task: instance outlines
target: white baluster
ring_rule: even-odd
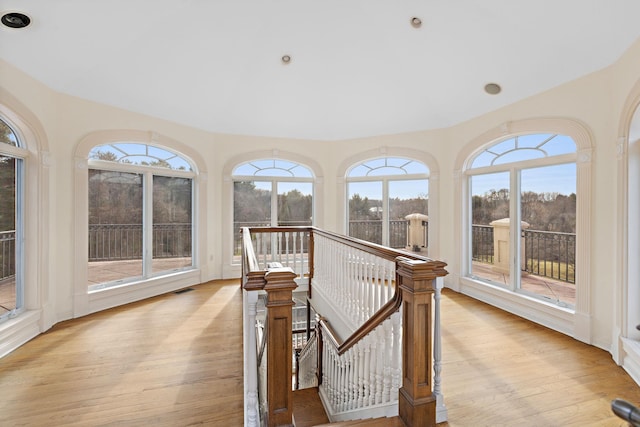
[[[384,371],[384,354],[385,350],[384,333],[384,328],[377,328],[377,335],[378,340],[377,344],[376,361],[376,392],[375,403],[378,404],[382,403],[383,399],[383,395],[384,381],[383,377]]]
[[[366,343],[366,338],[357,343],[355,347],[357,356],[356,363],[357,369],[356,394],[356,407],[361,409],[364,405],[363,403],[364,395],[364,384],[365,380],[364,373],[365,364],[364,347]]]
[[[377,335],[374,330],[369,336],[370,342],[370,349],[369,374],[369,405],[374,405],[376,402],[376,377],[377,355],[377,348],[378,344]]]
[[[385,336],[385,354],[384,358],[385,362],[384,367],[383,402],[389,402],[390,400],[392,377],[391,369],[392,351],[393,340],[392,339],[392,327],[391,323],[387,320],[382,324]]]
[[[442,277],[440,277],[433,281],[434,295],[434,340],[433,344],[434,358],[434,394],[436,397],[436,422],[438,423],[446,421],[448,416],[442,392],[441,383],[441,372],[442,368],[441,363],[441,333],[440,310],[441,291],[444,285],[444,281]]]
[[[401,351],[402,341],[401,320],[401,316],[400,312],[396,312],[391,316],[392,326],[392,337],[393,341],[392,350],[392,383],[391,387],[392,391],[391,396],[391,400],[394,401],[398,399],[398,395],[397,391],[400,387],[401,367]]]

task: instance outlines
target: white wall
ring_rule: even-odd
[[[331,230],[342,231],[340,205],[334,196],[341,183],[337,168],[345,159],[363,152],[399,148],[425,151],[437,161],[439,173],[439,257],[450,264],[452,274],[447,280],[455,280],[459,265],[458,242],[452,240],[458,225],[452,212],[456,204],[455,164],[458,153],[480,135],[506,122],[541,117],[561,117],[581,121],[590,131],[593,138],[592,248],[590,268],[593,318],[592,343],[608,350],[611,345],[614,313],[616,309],[612,290],[616,277],[615,242],[617,214],[611,206],[616,206],[616,145],[620,117],[627,95],[640,75],[640,43],[636,43],[617,63],[606,69],[451,128],[342,141],[313,141],[216,134],[56,93],[5,62],[0,62],[0,95],[6,92],[19,101],[40,123],[46,134],[51,155],[48,217],[50,222],[48,266],[40,266],[48,275],[54,291],[54,317],[59,321],[71,317],[73,312],[74,252],[73,244],[74,204],[74,157],[77,144],[88,134],[99,130],[126,129],[153,131],[191,147],[203,156],[208,173],[206,211],[208,225],[207,236],[207,279],[222,278],[225,270],[221,241],[229,224],[223,221],[225,209],[229,210],[229,201],[225,199],[223,170],[235,159],[247,153],[276,150],[275,154],[287,152],[312,159],[319,165],[326,193],[317,225]],[[0,103],[14,103],[9,96],[3,96]]]

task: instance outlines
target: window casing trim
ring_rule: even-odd
[[[576,168],[576,192],[577,196],[576,215],[576,234],[579,238],[576,245],[576,265],[581,266],[575,274],[576,298],[575,312],[571,332],[560,325],[546,325],[561,332],[566,333],[583,342],[591,343],[591,264],[590,260],[591,234],[591,187],[592,133],[587,126],[576,120],[561,118],[534,118],[512,122],[508,122],[491,129],[468,142],[459,152],[455,162],[454,177],[455,184],[454,215],[455,223],[460,225],[454,228],[454,238],[457,243],[455,259],[448,264],[454,272],[447,283],[451,288],[465,292],[464,278],[470,279],[469,263],[467,259],[470,255],[470,191],[468,183],[471,161],[479,151],[495,143],[516,135],[554,133],[571,137],[576,145],[577,154],[575,158]],[[509,300],[502,301],[506,310],[541,324],[545,314],[534,308],[538,305],[528,302],[526,295],[511,292],[517,298],[522,298],[526,308]],[[493,297],[475,289],[472,297],[489,302]],[[551,158],[559,160],[561,156],[555,156]]]
[[[207,225],[205,219],[207,173],[204,160],[199,152],[180,142],[151,131],[126,130],[95,131],[82,139],[76,148],[74,185],[76,221],[74,223],[74,289],[73,318],[94,312],[168,292],[210,280],[207,265]],[[114,286],[89,293],[87,285],[87,270],[88,256],[87,252],[88,232],[88,169],[91,168],[131,172],[130,165],[92,159],[88,159],[89,152],[95,146],[123,141],[153,145],[180,154],[190,160],[194,172],[152,167],[141,165],[133,165],[137,172],[148,171],[158,176],[169,176],[193,178],[192,191],[192,230],[193,240],[192,259],[193,267],[183,271],[170,271],[166,274],[148,277],[142,286]],[[134,280],[128,284],[141,282]]]

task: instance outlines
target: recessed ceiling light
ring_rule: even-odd
[[[420,28],[422,24],[422,20],[420,18],[416,17],[412,17],[410,21],[411,25],[415,28]]]
[[[15,12],[10,12],[12,13],[7,13],[2,16],[1,20],[2,24],[8,27],[13,28],[22,28],[26,27],[30,24],[31,20],[28,16],[21,13]]]
[[[501,86],[495,83],[489,83],[485,85],[484,89],[486,93],[493,95],[499,94],[502,91]]]
[[[284,65],[285,64],[289,64],[291,61],[291,56],[289,55],[283,55],[281,59]]]

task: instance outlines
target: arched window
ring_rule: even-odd
[[[364,161],[354,165],[346,173],[347,195],[347,231],[350,236],[395,248],[409,248],[419,251],[428,246],[429,169],[425,164],[415,160],[399,157],[382,157]],[[414,228],[419,228],[418,232],[409,232],[410,217],[415,219]]]
[[[22,145],[17,133],[8,123],[0,118],[0,322],[15,316],[24,310],[24,249],[22,245],[24,241],[24,211],[23,207],[24,193],[24,163],[28,152]]]
[[[576,307],[576,263],[577,187],[577,145],[570,136],[552,133],[537,133],[512,136],[491,144],[472,155],[467,161],[468,197],[469,239],[467,259],[469,277],[565,307]]]
[[[256,226],[313,226],[313,211],[314,175],[308,167],[295,162],[278,159],[261,159],[245,162],[235,167],[232,173],[234,210],[233,214],[234,244],[234,257],[239,255],[241,241],[239,231],[241,227]]]
[[[146,143],[121,141],[94,146],[89,153],[88,190],[88,291],[94,291],[130,282],[138,281],[194,268],[193,253],[194,167],[188,158],[168,148]]]

